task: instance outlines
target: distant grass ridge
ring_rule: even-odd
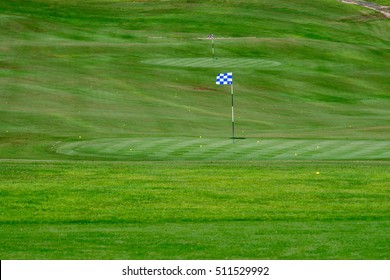
[[[278,66],[282,63],[274,61],[262,59],[248,58],[229,58],[215,59],[213,63],[212,58],[168,58],[164,59],[153,59],[141,61],[144,63],[158,65],[163,66],[186,67],[214,68],[220,68],[225,67],[225,69],[249,68],[258,69]]]

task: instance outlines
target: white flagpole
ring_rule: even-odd
[[[234,135],[234,97],[233,84],[231,84],[231,90],[232,106],[232,140],[234,144],[234,138],[235,140]]]
[[[231,92],[232,114],[232,142],[234,143],[235,138],[234,133],[235,133],[234,122],[234,99],[233,80],[233,76],[232,72],[228,72],[230,73],[222,73],[217,76],[216,80],[216,84],[221,85],[223,85],[230,84],[231,88]]]
[[[215,57],[214,44],[214,37],[212,34],[212,58],[214,64]]]

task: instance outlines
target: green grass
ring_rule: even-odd
[[[304,1],[286,2],[252,1],[245,4],[174,1],[168,2],[82,2],[32,2],[28,5],[17,5],[18,1],[1,3],[2,18],[0,88],[2,100],[0,129],[5,136],[16,140],[24,136],[43,134],[45,139],[56,138],[109,138],[135,136],[169,137],[178,136],[230,137],[230,100],[228,88],[215,85],[215,76],[221,71],[233,71],[235,84],[237,133],[241,137],[304,138],[308,137],[339,138],[388,139],[389,75],[389,24],[387,20],[370,18],[371,11],[366,15],[356,11],[357,7],[332,1],[322,1],[309,5]],[[197,40],[215,30],[221,30],[217,37],[252,36],[257,39],[229,40],[216,40],[216,52],[219,59],[259,59],[279,62],[281,66],[264,68],[216,68],[212,66],[209,40]],[[203,58],[210,54],[210,68],[162,66],[143,63],[148,60],[184,58],[198,59]],[[40,141],[31,141],[29,145],[40,145]],[[354,20],[360,17],[367,17],[364,22]],[[13,156],[26,158],[28,153]],[[149,38],[157,35],[164,37],[160,39]],[[231,20],[230,13],[239,15]],[[52,158],[44,152],[41,157]],[[10,141],[6,138],[2,144],[6,145]]]
[[[338,259],[389,259],[389,216],[390,79],[390,21],[375,11],[333,0],[219,1],[178,0],[172,1],[73,0],[69,1],[40,0],[0,1],[0,135],[1,259]],[[216,74],[230,71],[234,76],[236,140],[231,144],[231,103],[229,87],[215,85]],[[216,62],[212,62],[210,41],[206,39],[209,33],[215,33]]]
[[[380,160],[390,160],[389,142],[377,140],[328,140],[322,139],[318,140],[276,139],[235,139],[234,145],[230,139],[206,139],[201,137],[195,138],[173,138],[165,139],[159,138],[146,140],[142,138],[129,138],[103,139],[74,142],[65,145],[60,143],[52,148],[58,153],[67,155],[73,158],[131,160],[173,161],[186,160],[278,160],[361,160],[373,159]]]
[[[260,59],[236,58],[225,58],[219,59],[217,58],[212,61],[209,56],[208,58],[182,58],[160,59],[156,59],[141,61],[143,63],[166,66],[185,67],[213,68],[217,68],[221,69],[223,67],[227,69],[232,68],[250,68],[254,69],[258,68],[263,69],[261,68],[276,67],[280,65],[279,62]]]
[[[165,163],[141,162],[136,163],[72,162],[1,162],[2,188],[1,221],[2,225],[0,254],[2,258],[29,259],[43,258],[52,259],[226,259],[388,259],[390,250],[389,217],[389,189],[384,187],[389,181],[389,163],[363,162],[251,162],[230,162],[205,163],[188,162],[176,163],[173,168]]]

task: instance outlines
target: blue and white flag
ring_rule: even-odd
[[[233,84],[233,82],[232,73],[230,72],[228,73],[223,73],[218,75],[216,79],[216,84],[221,85]]]

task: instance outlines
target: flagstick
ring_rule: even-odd
[[[213,64],[215,59],[214,42],[214,38],[212,38],[212,54]]]
[[[231,91],[232,109],[232,142],[234,143],[235,138],[234,135],[234,100],[233,81],[233,73],[231,72],[227,72],[229,73],[224,73],[218,74],[217,78],[216,79],[216,84],[221,85],[225,85],[230,84],[231,86]]]
[[[234,99],[233,84],[231,84],[231,89],[232,105],[232,140],[234,144],[234,138],[235,140],[234,135]]]

